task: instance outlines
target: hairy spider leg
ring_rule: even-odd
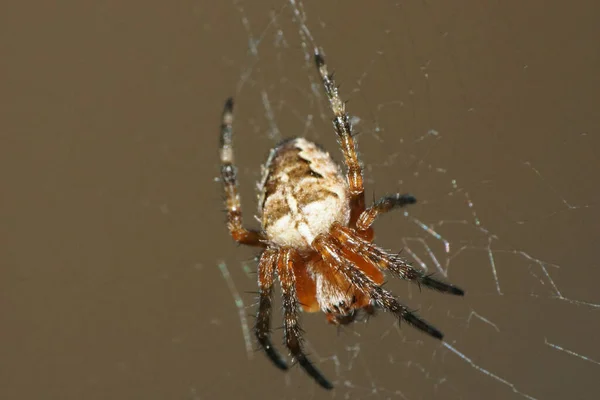
[[[381,285],[384,283],[385,279],[384,275],[381,270],[368,260],[366,260],[358,254],[353,252],[349,249],[341,247],[340,249],[345,259],[350,261],[358,268],[372,281],[377,285]],[[359,290],[355,290],[356,301],[354,305],[355,309],[361,309],[369,314],[373,314],[374,312],[371,302],[371,297]]]
[[[359,216],[365,209],[365,201],[362,168],[358,159],[351,121],[345,109],[345,102],[341,100],[333,75],[329,73],[325,61],[318,48],[315,48],[314,56],[316,65],[329,100],[330,106],[334,114],[333,124],[344,158],[346,166],[346,173],[350,196],[350,205],[351,209],[350,226],[354,227]]]
[[[302,347],[302,331],[299,324],[296,291],[296,285],[295,276],[293,268],[294,260],[298,258],[296,252],[289,248],[284,248],[279,251],[279,255],[277,261],[277,271],[281,286],[283,299],[284,319],[284,336],[286,345],[293,357],[307,373],[321,386],[326,389],[332,389],[333,386],[312,363],[306,356]]]
[[[330,267],[343,273],[348,281],[362,292],[373,300],[376,306],[394,314],[401,320],[435,338],[440,339],[444,338],[442,332],[411,311],[394,297],[392,293],[386,290],[377,284],[350,260],[345,259],[344,255],[340,248],[341,244],[337,242],[334,238],[328,235],[320,235],[314,240],[313,245],[316,250],[320,252],[324,260],[328,263]]]
[[[278,256],[278,251],[274,249],[267,249],[261,255],[258,268],[259,304],[256,318],[255,333],[258,342],[269,358],[279,369],[288,370],[287,364],[281,356],[273,346],[270,338],[271,328],[272,294],[276,263]]]
[[[413,267],[403,258],[397,255],[390,254],[374,244],[363,239],[351,229],[335,224],[332,228],[330,234],[341,246],[342,248],[375,265],[382,269],[387,269],[395,276],[401,279],[410,281],[441,292],[460,296],[464,295],[464,291],[456,286],[437,279]]]
[[[361,213],[356,222],[356,230],[361,233],[369,230],[377,217],[392,210],[416,203],[416,198],[409,194],[402,194],[396,193],[396,194],[384,196],[372,204],[371,206]]]
[[[262,234],[258,231],[245,229],[242,224],[242,212],[241,208],[240,197],[238,193],[236,171],[234,164],[234,156],[232,144],[233,99],[228,98],[223,109],[220,133],[220,149],[221,171],[222,180],[225,193],[225,199],[228,218],[228,228],[231,235],[235,241],[242,244],[254,246],[266,247]]]

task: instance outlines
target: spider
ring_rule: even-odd
[[[299,309],[308,312],[323,311],[329,323],[345,326],[355,320],[358,310],[372,315],[375,308],[382,309],[437,339],[443,339],[442,333],[399,302],[393,294],[382,287],[385,269],[395,276],[444,293],[463,296],[465,291],[455,286],[441,281],[414,268],[403,258],[396,254],[390,253],[372,243],[374,232],[372,225],[377,217],[394,209],[415,203],[417,199],[409,194],[386,195],[367,208],[365,202],[362,168],[357,155],[351,123],[332,74],[328,73],[325,61],[319,50],[315,48],[314,59],[333,113],[333,125],[341,147],[346,167],[345,177],[327,152],[314,143],[303,138],[288,139],[273,148],[264,167],[259,188],[258,211],[261,224],[260,231],[243,228],[232,143],[233,99],[227,99],[223,112],[220,139],[221,174],[225,193],[229,232],[237,243],[263,248],[258,263],[258,308],[254,331],[259,344],[275,366],[284,371],[288,365],[273,346],[270,337],[272,294],[275,276],[279,279],[283,300],[285,344],[294,360],[324,389],[333,389],[332,385],[307,357],[303,349],[302,331],[299,324]]]

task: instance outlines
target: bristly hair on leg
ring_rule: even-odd
[[[277,367],[282,370],[287,370],[288,367],[285,361],[274,347],[270,339],[271,327],[272,293],[277,258],[279,254],[277,250],[268,249],[263,252],[259,265],[259,304],[255,326],[255,334],[259,344],[264,350],[268,357],[273,363]]]
[[[398,255],[390,254],[376,245],[360,237],[350,228],[339,225],[332,227],[331,235],[339,244],[352,253],[372,263],[376,266],[384,270],[388,270],[395,276],[441,292],[460,296],[464,295],[464,291],[455,286],[434,278],[415,268],[411,265],[403,258]]]
[[[391,293],[375,283],[357,266],[351,261],[346,259],[340,249],[340,243],[336,243],[334,237],[321,235],[314,240],[313,244],[318,252],[319,251],[323,258],[331,267],[336,269],[341,272],[352,285],[371,298],[377,306],[396,315],[396,316],[410,325],[428,334],[433,337],[441,340],[443,336],[442,332],[412,312],[405,306],[400,303]]]
[[[439,292],[460,296],[464,296],[465,292],[460,288],[454,285],[442,281],[433,277],[435,273],[425,273],[414,268],[412,265],[399,255],[392,255],[388,253],[391,262],[387,267],[392,274],[402,279],[415,281],[415,283]]]

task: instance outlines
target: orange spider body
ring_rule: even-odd
[[[352,322],[355,310],[370,306],[370,299],[348,283],[344,275],[329,267],[311,246],[317,236],[329,234],[333,225],[347,226],[350,221],[350,209],[348,187],[339,167],[324,150],[314,143],[302,138],[294,138],[283,142],[272,150],[263,171],[263,177],[260,184],[259,209],[263,229],[269,242],[280,247],[289,247],[295,249],[296,257],[293,268],[295,278],[296,296],[304,311],[314,312],[320,309],[326,313],[328,321],[335,324]],[[345,256],[353,262],[372,280],[378,284],[383,283],[383,273],[369,262],[358,255],[344,249]]]
[[[325,389],[334,387],[304,355],[299,318],[299,305],[306,312],[323,311],[331,324],[347,324],[355,320],[358,310],[372,313],[375,307],[390,312],[409,324],[438,339],[443,337],[441,332],[419,317],[396,299],[392,293],[381,287],[384,280],[383,269],[402,279],[449,294],[464,295],[463,291],[457,287],[438,280],[411,266],[405,259],[384,250],[372,243],[374,234],[372,224],[378,216],[390,210],[417,202],[414,196],[397,194],[385,196],[367,208],[365,204],[362,171],[356,152],[351,123],[332,77],[328,73],[324,60],[319,52],[315,50],[315,61],[334,115],[333,124],[341,146],[346,168],[345,176],[329,154],[312,142],[302,138],[295,138],[283,142],[272,150],[263,171],[258,207],[261,224],[261,230],[248,230],[243,227],[232,144],[232,99],[227,101],[222,118],[220,152],[222,168],[221,172],[226,198],[229,231],[236,242],[263,248],[258,267],[259,300],[255,331],[259,343],[272,362],[280,369],[287,369],[287,364],[272,345],[270,338],[271,298],[275,277],[279,279],[283,299],[285,344],[298,364]]]

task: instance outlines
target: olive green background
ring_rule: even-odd
[[[597,240],[600,213],[598,204],[600,71],[598,8],[595,1],[557,2],[431,1],[415,2],[307,1],[197,1],[5,2],[0,13],[0,344],[0,399],[320,399],[324,398],[413,399],[596,399],[600,372]],[[339,160],[329,112],[309,56],[313,45],[321,45],[357,126],[369,200],[388,192],[411,192],[421,201],[404,216],[400,211],[377,221],[377,242],[435,267],[427,248],[448,272],[448,279],[467,290],[465,299],[447,297],[390,279],[386,286],[446,333],[447,342],[465,357],[405,326],[398,330],[389,314],[340,330],[326,324],[322,314],[302,316],[311,358],[337,387],[332,393],[321,390],[298,368],[282,374],[261,353],[247,352],[237,307],[219,264],[224,262],[247,315],[254,312],[255,277],[243,268],[254,270],[254,250],[234,245],[225,228],[217,149],[219,117],[226,96],[236,96],[234,139],[246,224],[255,226],[255,183],[269,148],[280,138],[301,134],[324,145]],[[451,246],[446,254],[442,242],[419,227],[412,218],[432,226]],[[274,342],[281,343],[279,302],[274,315]]]

